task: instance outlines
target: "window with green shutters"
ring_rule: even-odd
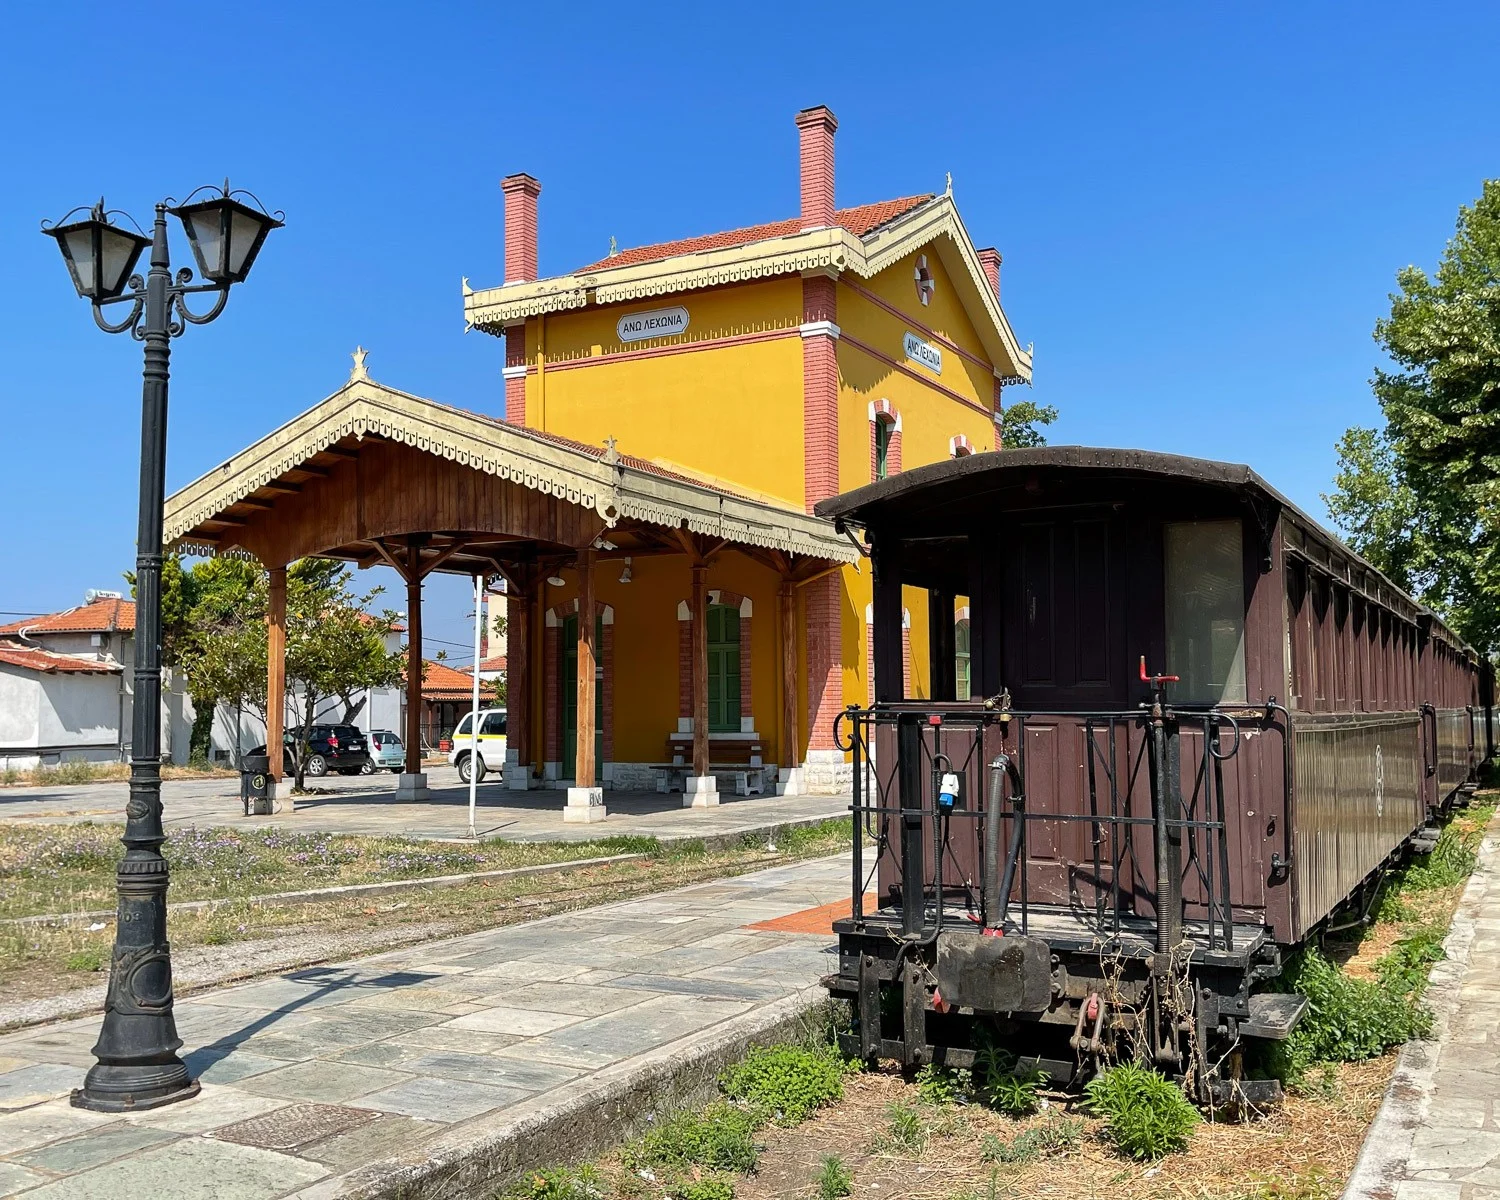
[[[961,701],[970,700],[971,688],[971,628],[969,619],[962,619],[955,623],[955,656],[956,698]]]
[[[709,732],[739,732],[741,717],[740,658],[740,616],[738,607],[714,604],[707,607]]]
[[[875,476],[877,480],[882,480],[888,477],[888,453],[894,425],[886,420],[876,419],[874,432],[876,461]]]

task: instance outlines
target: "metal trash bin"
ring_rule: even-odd
[[[244,755],[241,764],[241,797],[245,815],[271,815],[273,808],[269,792],[270,779],[269,770],[269,757],[265,755]]]

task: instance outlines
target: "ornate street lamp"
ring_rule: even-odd
[[[145,344],[136,582],[137,591],[131,772],[123,843],[127,849],[117,868],[117,922],[102,1030],[93,1052],[97,1061],[71,1099],[74,1106],[101,1111],[137,1111],[191,1098],[200,1090],[176,1052],[182,1044],[175,1027],[170,952],[166,936],[167,863],[159,851],[165,839],[160,794],[161,570],[170,338],[182,335],[188,324],[206,324],[223,312],[230,285],[243,280],[268,232],[282,225],[280,218],[236,199],[226,183],[221,193],[174,208],[157,203],[152,237],[114,225],[102,200],[81,220],[43,223],[43,232],[57,240],[79,296],[90,301],[96,325],[110,333],[126,332]],[[190,268],[171,274],[166,219],[169,210],[183,222],[207,283],[194,284]],[[183,298],[198,291],[218,293],[209,312],[192,313]],[[104,319],[103,308],[113,303],[130,303],[129,316],[115,324]],[[146,278],[130,273],[147,245],[152,249]]]

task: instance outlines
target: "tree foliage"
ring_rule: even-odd
[[[1385,419],[1384,430],[1350,429],[1340,441],[1335,491],[1325,497],[1332,515],[1358,551],[1440,613],[1482,654],[1500,650],[1500,180],[1489,180],[1475,204],[1461,208],[1456,229],[1433,276],[1412,265],[1399,272],[1389,317],[1378,321],[1374,336],[1390,358],[1390,367],[1377,369],[1371,383]]]
[[[1001,416],[1001,446],[1006,449],[1027,448],[1046,445],[1046,438],[1041,428],[1055,422],[1059,415],[1056,406],[1038,404],[1029,400],[1012,401],[1004,406]]]

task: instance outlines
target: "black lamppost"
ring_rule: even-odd
[[[128,332],[145,345],[136,581],[137,593],[131,771],[123,843],[127,849],[117,868],[118,913],[102,1031],[93,1051],[97,1061],[72,1097],[73,1106],[102,1111],[132,1111],[156,1107],[195,1096],[200,1088],[176,1053],[181,1045],[174,1021],[170,952],[166,936],[167,863],[159,852],[165,837],[160,796],[161,569],[170,338],[182,335],[188,324],[209,323],[223,311],[231,284],[244,280],[267,234],[283,221],[236,198],[227,183],[196,202],[194,192],[183,205],[156,204],[153,237],[111,224],[102,200],[83,219],[43,225],[43,232],[57,240],[79,295],[91,302],[95,322],[108,333]],[[166,219],[169,211],[183,223],[204,281],[194,285],[190,268],[171,274]],[[184,297],[195,292],[218,292],[214,305],[202,316],[188,310]],[[111,325],[102,314],[105,305],[129,302],[132,309],[123,321]],[[131,272],[147,245],[152,249],[146,279]]]

